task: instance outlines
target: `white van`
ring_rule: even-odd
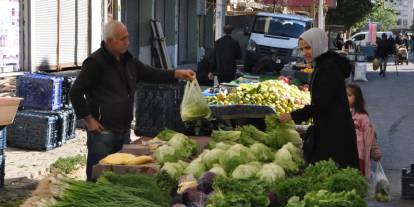
[[[367,46],[368,40],[368,33],[367,31],[365,32],[359,32],[355,34],[348,39],[352,40],[355,44],[357,46]],[[393,33],[389,31],[384,31],[386,32],[378,32],[376,33],[377,39],[380,39],[383,33],[387,34],[387,38],[393,37]]]
[[[271,13],[261,12],[256,14],[254,22],[252,26],[246,50],[245,58],[244,62],[246,71],[249,71],[262,57],[269,57],[277,63],[279,68],[283,68],[283,65],[289,62],[294,57],[300,57],[300,53],[298,49],[298,39],[301,34],[312,27],[313,23],[313,19],[305,16],[289,14]]]

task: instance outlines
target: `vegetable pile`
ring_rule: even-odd
[[[231,92],[228,94],[220,93],[216,96],[210,97],[209,100],[209,104],[216,105],[252,104],[257,105],[269,106],[275,109],[277,113],[286,113],[301,108],[305,105],[310,103],[310,93],[306,90],[300,90],[297,86],[293,85],[289,85],[286,81],[280,80],[269,80],[260,83],[252,84],[241,84],[236,90]]]

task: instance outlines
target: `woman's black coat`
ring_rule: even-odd
[[[311,94],[311,104],[291,113],[293,120],[297,123],[313,118],[315,129],[315,151],[306,160],[311,163],[331,158],[338,163],[340,167],[345,167],[350,166],[355,168],[359,168],[356,140],[356,136],[353,122],[348,102],[345,86],[345,78],[349,77],[352,68],[350,62],[344,57],[334,52],[326,52],[315,59],[315,69],[312,75],[312,81],[310,86]]]

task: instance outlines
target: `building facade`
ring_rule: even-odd
[[[385,0],[386,3],[393,7],[395,12],[397,16],[397,30],[406,30],[410,29],[410,28],[413,23],[413,0]]]

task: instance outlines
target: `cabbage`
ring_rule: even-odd
[[[299,165],[303,165],[305,162],[302,155],[301,150],[293,145],[293,144],[289,142],[290,143],[285,144],[282,148],[286,148],[290,153],[292,157],[293,161]]]
[[[266,129],[268,133],[269,137],[268,138],[265,142],[265,144],[275,149],[279,149],[280,148],[285,144],[289,142],[290,142],[297,147],[300,147],[302,141],[299,134],[296,130],[295,122],[291,121],[290,121],[286,123],[280,123],[280,122],[277,115],[274,115],[270,116],[266,116],[265,120],[266,124]]]
[[[298,171],[298,165],[293,161],[292,156],[285,146],[276,152],[274,163],[275,163],[284,168],[286,171],[295,173],[296,172]]]
[[[288,128],[295,129],[295,124],[293,121],[285,122],[287,123],[282,123],[279,121],[279,117],[276,113],[275,115],[269,115],[265,117],[266,131],[270,131],[282,129],[284,128],[284,129]]]
[[[252,145],[251,144],[250,149],[251,151],[257,159],[258,160],[262,162],[265,162],[270,161],[274,159],[274,154],[270,148],[261,143],[256,143]]]
[[[179,133],[172,136],[172,138],[166,143],[169,145],[177,149],[179,149],[185,147],[188,143],[188,137],[186,135]]]
[[[218,143],[214,145],[214,148],[225,150],[229,149],[230,147],[236,144],[237,143],[231,142],[218,142]]]
[[[240,165],[233,171],[232,176],[233,178],[238,179],[248,179],[256,176],[257,172],[260,170],[260,166],[259,166],[256,164],[242,164],[244,165]]]
[[[268,134],[257,129],[255,126],[251,125],[246,125],[241,128],[241,132],[240,139],[243,143],[241,144],[246,144],[250,145],[254,143],[255,141],[264,142],[268,139]]]
[[[217,164],[215,164],[209,171],[214,173],[218,176],[222,176],[226,177],[226,173],[223,167]]]
[[[188,163],[184,162],[180,160],[181,161],[179,161],[175,163],[170,162],[166,162],[162,168],[161,167],[161,171],[165,171],[170,177],[176,180],[178,180],[179,177],[183,175],[184,168],[185,169],[188,165]]]
[[[301,139],[300,135],[295,128],[288,128],[290,129],[286,129],[282,130],[283,133],[286,138],[287,142],[291,142],[294,146],[299,147],[300,147],[302,143],[302,139]]]
[[[254,162],[250,162],[247,164],[255,166],[260,169],[262,167],[262,163],[261,163],[257,161],[252,161]]]
[[[186,158],[190,156],[195,153],[196,153],[197,147],[194,141],[195,140],[192,140],[185,135],[180,133],[176,134],[167,142],[167,145],[174,147],[184,158]]]
[[[221,165],[223,166],[226,171],[226,172],[230,172],[240,165],[243,164],[253,161],[257,160],[248,148],[240,144],[236,144],[230,148],[221,156],[219,160]]]
[[[175,162],[181,159],[181,157],[177,150],[173,147],[168,145],[164,145],[158,148],[154,151],[154,155],[157,161],[162,164],[166,162]]]
[[[213,165],[214,164],[219,162],[219,158],[225,153],[225,150],[219,149],[213,149],[208,151],[207,151],[202,158],[203,161],[207,168],[211,168]]]
[[[177,134],[178,132],[171,130],[167,128],[166,128],[160,132],[156,135],[156,137],[162,140],[166,140],[166,141],[170,140],[173,136]]]
[[[212,135],[211,133],[212,140],[216,142],[229,141],[234,142],[238,142],[240,139],[241,132],[239,131],[231,131],[217,130],[213,130]]]
[[[263,181],[267,184],[274,184],[274,182],[278,179],[283,178],[285,177],[285,173],[282,167],[274,163],[267,163],[269,164],[264,164],[257,174],[256,177],[257,177],[262,181]]]
[[[205,166],[200,158],[196,158],[198,159],[193,160],[187,167],[184,171],[185,174],[190,175],[190,174],[197,178],[202,175],[203,172],[205,172]]]

